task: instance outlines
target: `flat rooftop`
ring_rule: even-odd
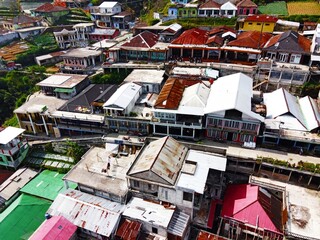
[[[88,75],[67,74],[58,74],[60,73],[52,75],[51,76],[40,82],[35,85],[46,87],[51,87],[68,88],[72,88],[74,87],[87,78]]]
[[[315,190],[311,190],[306,188],[295,185],[285,183],[265,178],[257,177],[252,177],[252,179],[263,183],[270,184],[282,187],[285,187],[287,194],[287,198],[286,198],[288,209],[288,220],[287,224],[288,232],[294,234],[300,235],[301,237],[305,237],[314,239],[318,239],[320,235],[320,192]]]
[[[100,56],[98,55],[102,54],[102,50],[97,49],[97,48],[88,47],[86,48],[76,48],[71,50],[67,53],[61,56],[66,57],[72,57],[81,58],[85,58],[93,56]]]
[[[144,83],[158,83],[160,84],[163,80],[165,71],[163,70],[155,70],[149,69],[151,70],[145,69],[134,69],[124,80],[124,82]]]
[[[126,157],[119,153],[117,158],[111,156],[114,151],[117,151],[118,145],[116,144],[107,143],[106,148],[94,147],[89,150],[82,158],[80,162],[65,175],[64,180],[70,181],[76,183],[97,189],[106,192],[119,196],[124,197],[128,191],[126,179],[126,173],[138,153],[138,151],[134,154],[130,154],[130,151],[128,147],[121,151],[129,153]],[[110,155],[110,169],[105,172],[103,170],[107,169],[108,161]]]
[[[23,105],[18,108],[14,110],[14,113],[20,113],[24,114],[29,113],[34,113],[41,112],[45,111],[45,109],[51,112],[55,111],[61,107],[67,100],[60,99],[53,96],[47,96],[41,92],[37,92],[30,96],[30,97]]]

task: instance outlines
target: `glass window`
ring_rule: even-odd
[[[192,193],[187,192],[183,192],[183,200],[188,201],[190,201],[191,203],[192,199]]]

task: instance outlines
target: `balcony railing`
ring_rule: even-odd
[[[202,124],[197,122],[186,122],[170,120],[156,119],[159,121],[154,121],[156,124],[161,125],[167,125],[174,126],[174,125],[186,127],[193,128],[201,128],[202,126]]]
[[[25,140],[20,142],[16,145],[11,147],[3,146],[0,147],[0,153],[4,155],[8,155],[12,156],[13,155],[27,144],[27,140],[26,142]]]

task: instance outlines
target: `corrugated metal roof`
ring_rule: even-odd
[[[118,89],[102,106],[106,109],[115,107],[120,109],[125,110],[131,102],[139,92],[142,87],[140,85],[133,83],[126,83],[121,86]]]
[[[172,41],[171,44],[192,45],[202,45],[206,44],[209,34],[209,32],[205,30],[203,30],[199,28],[192,28],[194,29],[187,30],[183,32],[180,36]]]
[[[28,239],[32,234],[41,224],[45,218],[44,216],[51,203],[50,201],[42,199],[32,196],[24,194],[21,194],[18,198],[5,209],[0,215],[0,231],[1,239]]]
[[[244,116],[261,121],[265,120],[263,117],[251,111],[251,99],[253,95],[252,90],[252,80],[253,79],[242,73],[237,73],[219,78],[211,85],[211,89],[210,93],[205,110],[205,113],[210,114],[222,111],[230,110],[235,109],[241,112],[247,116]]]
[[[220,10],[237,10],[237,8],[234,4],[229,1],[225,3],[220,7]]]
[[[0,131],[0,144],[6,144],[10,142],[10,141],[14,139],[25,131],[25,129],[19,128],[9,126],[4,129],[5,130]]]
[[[227,43],[227,46],[240,47],[244,48],[248,48],[259,49],[259,48],[264,46],[267,41],[272,37],[272,34],[264,32],[256,31],[247,31],[239,34],[236,39]]]
[[[204,108],[206,105],[208,97],[210,92],[210,88],[203,83],[199,83],[195,84],[186,88],[185,89],[183,95],[183,96],[180,102],[180,106],[191,107],[199,107]]]
[[[114,202],[105,199],[81,192],[76,190],[69,189],[65,192],[59,194],[50,207],[48,211],[49,214],[55,216],[63,216],[71,222],[79,227],[93,232],[105,236],[110,237],[113,232],[114,232],[120,218],[120,216],[124,209],[124,205]]]
[[[122,240],[133,240],[137,239],[138,235],[139,235],[141,227],[142,224],[140,222],[127,219],[124,219],[120,224],[116,234],[116,238],[117,237]]]
[[[243,222],[245,222],[255,227],[258,223],[258,227],[277,232],[279,231],[260,203],[258,196],[259,186],[255,186],[248,184],[240,184],[238,185],[229,185],[227,189],[225,194],[224,201],[221,213],[221,216],[225,216],[232,217]],[[281,212],[278,213],[281,215]]]
[[[281,120],[283,123],[282,127],[289,129],[302,130],[306,130],[310,131],[320,126],[320,115],[319,110],[314,100],[307,96],[300,99],[292,95],[284,89],[282,88],[270,93],[264,93],[263,96],[267,111],[267,118]],[[302,125],[304,129],[300,129]]]
[[[118,2],[114,1],[105,1],[99,5],[99,8],[112,8],[118,4]]]
[[[205,187],[209,170],[212,169],[225,172],[226,168],[226,158],[214,155],[208,153],[191,150],[187,154],[186,160],[196,163],[196,169],[194,174],[184,173],[182,172],[177,183],[177,187],[184,189],[188,189],[194,191],[203,195]]]
[[[77,226],[73,224],[65,218],[62,216],[54,216],[49,219],[44,221],[40,227],[34,233],[29,239],[30,240],[49,239],[56,240],[54,239],[64,240],[68,240],[72,238],[72,237],[75,233],[77,229]]]
[[[145,69],[134,69],[124,80],[124,82],[128,82],[147,83],[162,83],[165,72],[164,70]]]
[[[182,96],[184,89],[184,85],[180,83],[181,82],[177,79],[168,79],[162,89],[159,95],[154,107],[157,108],[173,109],[177,109],[182,98]]]
[[[146,201],[140,198],[133,197],[129,203],[128,203],[126,208],[123,213],[123,216],[143,222],[157,226],[164,227],[162,228],[167,228],[174,213],[175,209],[170,208],[166,208],[162,205]]]
[[[123,44],[122,43],[121,48],[131,47],[136,48],[140,48],[149,49],[151,48],[157,43],[159,36],[155,34],[148,31],[145,31],[135,36]]]
[[[62,179],[62,177],[66,174],[63,174],[56,172],[48,170],[45,170],[27,184],[21,189],[21,192],[53,201],[59,193],[65,190],[65,185]],[[73,183],[69,183],[69,188],[76,189],[77,185]]]
[[[37,175],[37,172],[28,168],[22,168],[20,169],[19,169],[13,174],[4,182],[0,185],[0,197],[6,200],[8,200],[15,194],[27,183]]]
[[[190,217],[189,215],[180,211],[176,210],[174,213],[172,218],[167,229],[168,233],[174,234],[172,235],[183,237],[184,233],[186,233],[186,229],[189,227]]]
[[[257,5],[253,2],[250,0],[243,0],[237,4],[237,7],[257,7]]]
[[[174,185],[184,160],[184,158],[188,150],[188,148],[183,145],[179,143],[174,139],[168,136],[152,142],[144,148],[142,153],[139,157],[133,164],[131,169],[129,170],[128,175],[132,175],[138,173],[149,171],[153,172],[166,181],[170,184]]]

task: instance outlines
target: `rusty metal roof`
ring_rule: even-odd
[[[63,193],[60,193],[49,208],[48,213],[53,216],[62,216],[74,224],[81,228],[85,229],[103,236],[110,237],[115,230],[118,222],[120,218],[125,206],[118,203],[114,202],[95,196],[81,192],[76,190],[69,189]]]
[[[138,235],[139,235],[142,224],[140,222],[127,219],[123,219],[123,220],[120,224],[116,234],[116,237],[122,240],[133,240],[137,239]]]
[[[167,109],[177,109],[182,98],[183,93],[184,89],[184,85],[180,83],[181,82],[177,79],[168,79],[162,89],[159,95],[154,107],[156,108]]]
[[[153,181],[160,177],[168,183],[174,185],[177,179],[179,172],[180,171],[186,154],[189,148],[181,144],[171,137],[168,136],[152,142],[144,148],[140,156],[136,159],[128,173],[129,176],[136,175],[135,174],[149,171],[158,176],[156,177],[150,173],[147,180]],[[143,178],[146,179],[146,177]]]

